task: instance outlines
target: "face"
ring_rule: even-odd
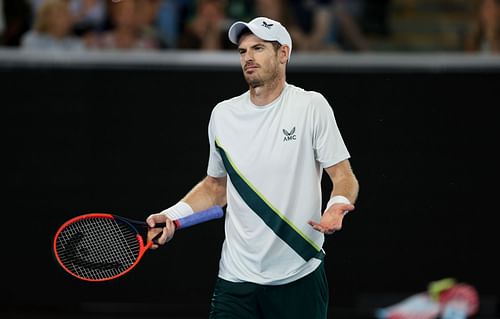
[[[272,82],[279,78],[284,72],[284,67],[282,67],[280,60],[280,50],[277,52],[271,43],[263,40],[252,34],[246,34],[241,37],[238,48],[240,55],[240,62],[245,79],[251,88],[255,88]]]

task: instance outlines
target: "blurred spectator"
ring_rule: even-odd
[[[367,51],[369,48],[368,42],[363,33],[360,26],[360,20],[362,17],[364,10],[364,1],[360,0],[335,0],[333,9],[334,11],[334,34],[337,34],[335,38],[342,48],[349,51]]]
[[[316,51],[322,51],[327,50],[336,51],[340,50],[355,51],[364,51],[368,50],[368,41],[366,40],[357,19],[361,16],[363,1],[359,0],[288,0],[291,6],[293,23],[290,29],[297,50]]]
[[[148,38],[157,43],[156,46],[160,48],[166,48],[167,45],[163,36],[159,30],[157,26],[159,14],[159,10],[161,5],[161,0],[141,0],[136,3],[137,7],[136,14],[139,31],[144,38]]]
[[[465,50],[471,52],[500,53],[500,0],[481,0],[478,9],[477,20],[472,31],[466,36],[465,43]]]
[[[65,0],[44,0],[37,9],[32,29],[27,32],[22,36],[21,43],[21,48],[26,49],[56,50],[71,51],[81,51],[85,49],[83,41],[72,34],[73,25],[73,21],[68,2]]]
[[[331,0],[289,0],[290,7],[292,14],[292,22],[289,28],[294,46],[294,50],[309,51],[332,50],[339,50],[338,45],[330,37],[334,19]]]
[[[286,13],[287,12],[286,7],[286,0],[255,0],[255,6],[256,16],[264,16],[272,19],[277,21],[281,21],[283,24],[288,25],[289,19]],[[244,21],[249,21],[249,19]]]
[[[90,32],[98,31],[102,30],[105,26],[107,14],[106,0],[69,0],[70,6],[71,11],[75,21],[74,24],[74,31],[76,35],[82,36]]]
[[[225,6],[225,12],[230,24],[237,21],[249,21],[261,14],[257,13],[255,2],[260,0],[228,0]],[[269,2],[280,1],[278,0],[267,0]]]
[[[224,9],[225,5],[225,1],[221,0],[198,0],[196,4],[196,11],[191,21],[189,21],[181,37],[179,47],[182,49],[220,50],[234,48],[227,39],[228,25]]]
[[[3,5],[4,29],[1,35],[1,44],[4,46],[11,46],[16,47],[20,46],[21,39],[24,33],[25,33],[30,29],[32,16],[30,6],[28,0],[1,0]]]
[[[101,33],[96,34],[89,42],[89,47],[100,49],[138,50],[155,50],[160,48],[160,44],[156,38],[150,33],[142,32],[146,29],[153,26],[144,25],[145,21],[140,15],[141,11],[141,2],[148,0],[126,0],[116,1],[108,0],[108,11],[110,23],[109,29]]]
[[[162,38],[162,48],[170,48],[174,49],[178,47],[180,35],[184,32],[185,23],[189,14],[193,0],[161,0],[156,19],[156,26]]]

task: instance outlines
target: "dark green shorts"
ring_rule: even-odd
[[[283,285],[274,286],[249,283],[234,283],[218,278],[215,287],[211,303],[210,315],[209,319],[262,319],[266,318],[271,319],[295,319],[293,318],[323,319],[327,318],[327,314],[329,295],[328,284],[323,264],[323,262],[315,271],[305,277],[294,282]]]

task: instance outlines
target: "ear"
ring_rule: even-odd
[[[289,63],[288,62],[290,52],[290,48],[286,45],[282,45],[279,50],[280,63],[285,64]]]

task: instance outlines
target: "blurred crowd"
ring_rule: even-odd
[[[483,52],[500,53],[500,0],[479,0],[478,3],[475,23],[473,29],[469,32],[465,38],[464,49],[470,52],[478,51]]]
[[[234,48],[227,39],[227,29],[236,20],[249,20],[257,16],[266,16],[282,22],[289,30],[294,42],[294,50],[305,51],[371,51],[369,36],[383,37],[389,35],[388,18],[389,0],[0,0],[0,46],[27,49],[61,50],[72,51],[117,49],[122,50],[164,50],[168,49],[223,50]],[[487,50],[500,53],[500,0],[478,0],[477,13],[477,26],[465,36],[464,50],[471,51]]]

